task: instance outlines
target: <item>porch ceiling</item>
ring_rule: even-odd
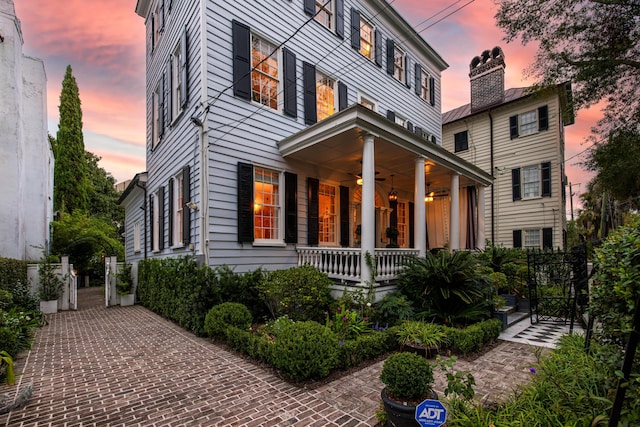
[[[367,132],[375,135],[375,162],[376,178],[386,178],[385,185],[390,187],[392,174],[395,188],[413,189],[414,183],[415,160],[420,156],[426,157],[425,166],[426,180],[432,191],[445,190],[450,186],[452,172],[460,173],[460,186],[475,184],[490,185],[493,179],[490,175],[439,146],[424,139],[378,114],[360,105],[356,104],[279,142],[278,146],[283,156],[288,159],[303,162],[317,169],[318,175],[330,180],[343,181],[345,176],[352,176],[360,171],[363,147],[363,137]]]

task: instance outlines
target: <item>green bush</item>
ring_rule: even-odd
[[[263,336],[254,334],[247,330],[239,328],[235,326],[228,326],[226,329],[226,334],[227,344],[234,349],[251,357],[258,360],[270,363],[272,350],[274,344]]]
[[[226,302],[215,306],[210,309],[205,318],[204,330],[207,335],[220,337],[225,336],[226,329],[230,326],[234,326],[238,328],[248,330],[251,325],[252,320],[252,316],[247,307],[240,303]]]
[[[411,301],[409,301],[405,295],[398,291],[395,291],[384,296],[381,301],[375,305],[377,314],[376,318],[380,323],[394,325],[399,321],[412,319],[414,315],[414,310]]]
[[[425,358],[413,353],[405,352],[393,354],[386,359],[383,365],[380,377],[381,381],[385,384],[387,393],[396,400],[402,401],[424,398],[432,389],[434,379],[433,368],[430,362]]]
[[[383,331],[377,331],[367,334],[361,335],[354,339],[339,342],[338,347],[338,358],[337,367],[341,369],[347,369],[356,366],[365,361],[374,359],[386,353],[397,349],[398,346],[394,331],[388,329]]]
[[[482,329],[483,335],[483,343],[485,344],[493,342],[497,339],[502,331],[501,321],[495,318],[493,319],[486,320],[477,324],[478,328]]]
[[[447,328],[446,333],[450,340],[450,344],[451,350],[455,353],[464,355],[470,353],[479,351],[483,346],[485,342],[484,339],[484,332],[482,328],[479,324],[475,324],[462,329],[454,328]]]
[[[0,351],[5,351],[14,359],[20,350],[20,346],[19,342],[18,335],[15,331],[7,327],[0,327]]]
[[[280,370],[284,375],[296,381],[325,378],[336,365],[338,341],[333,332],[324,326],[314,321],[299,321],[283,327],[273,348],[272,363],[275,368]]]
[[[310,266],[306,265],[285,270],[277,270],[266,274],[263,281],[258,286],[259,292],[274,318],[286,315],[293,320],[314,320],[318,322],[324,322],[325,318],[324,313],[328,311],[331,302],[330,287],[333,283],[326,274]]]

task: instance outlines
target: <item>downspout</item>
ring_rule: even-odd
[[[494,175],[495,171],[494,158],[494,132],[492,112],[490,108],[488,112],[490,123],[490,167],[491,175],[495,177]],[[493,245],[495,242],[495,178],[494,182],[491,186],[491,241]]]
[[[144,186],[141,186],[140,184],[138,180],[135,184],[138,188],[142,189],[144,193],[143,205],[144,217],[144,258],[146,261],[147,257],[147,230],[148,226],[147,221],[148,221],[147,214],[147,189],[146,184],[146,182]]]
[[[203,258],[205,265],[209,266],[209,232],[208,228],[209,208],[208,155],[208,144],[207,140],[208,126],[208,118],[209,106],[208,102],[207,69],[207,47],[206,8],[207,0],[200,0],[200,43],[201,57],[200,62],[201,70],[200,74],[201,94],[201,103],[205,103],[204,108],[203,126],[200,130],[200,136],[199,140],[200,148],[200,182],[201,186],[200,199],[200,242],[198,255]]]

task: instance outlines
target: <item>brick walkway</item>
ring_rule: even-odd
[[[18,384],[34,383],[34,394],[26,406],[0,416],[0,425],[13,426],[283,426],[372,426],[376,424],[374,412],[378,405],[382,385],[378,378],[383,362],[372,365],[349,376],[312,390],[292,386],[276,376],[209,342],[197,337],[140,306],[104,308],[98,288],[79,289],[79,311],[48,315],[49,324],[38,331],[33,349],[16,360],[16,372],[22,372]],[[477,399],[497,400],[530,377],[529,368],[535,360],[532,348],[525,344],[502,341],[497,347],[472,362],[458,360],[455,368],[475,374]],[[0,394],[15,394],[17,387],[0,386]],[[436,374],[436,390],[441,391],[444,383],[442,374]]]

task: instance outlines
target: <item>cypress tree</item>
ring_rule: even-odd
[[[70,65],[68,65],[62,84],[59,109],[60,121],[56,139],[54,177],[54,209],[60,213],[65,212],[71,213],[76,210],[86,211],[88,204],[88,192],[89,184],[86,175],[86,166],[85,151],[82,130],[82,113],[78,87]]]

